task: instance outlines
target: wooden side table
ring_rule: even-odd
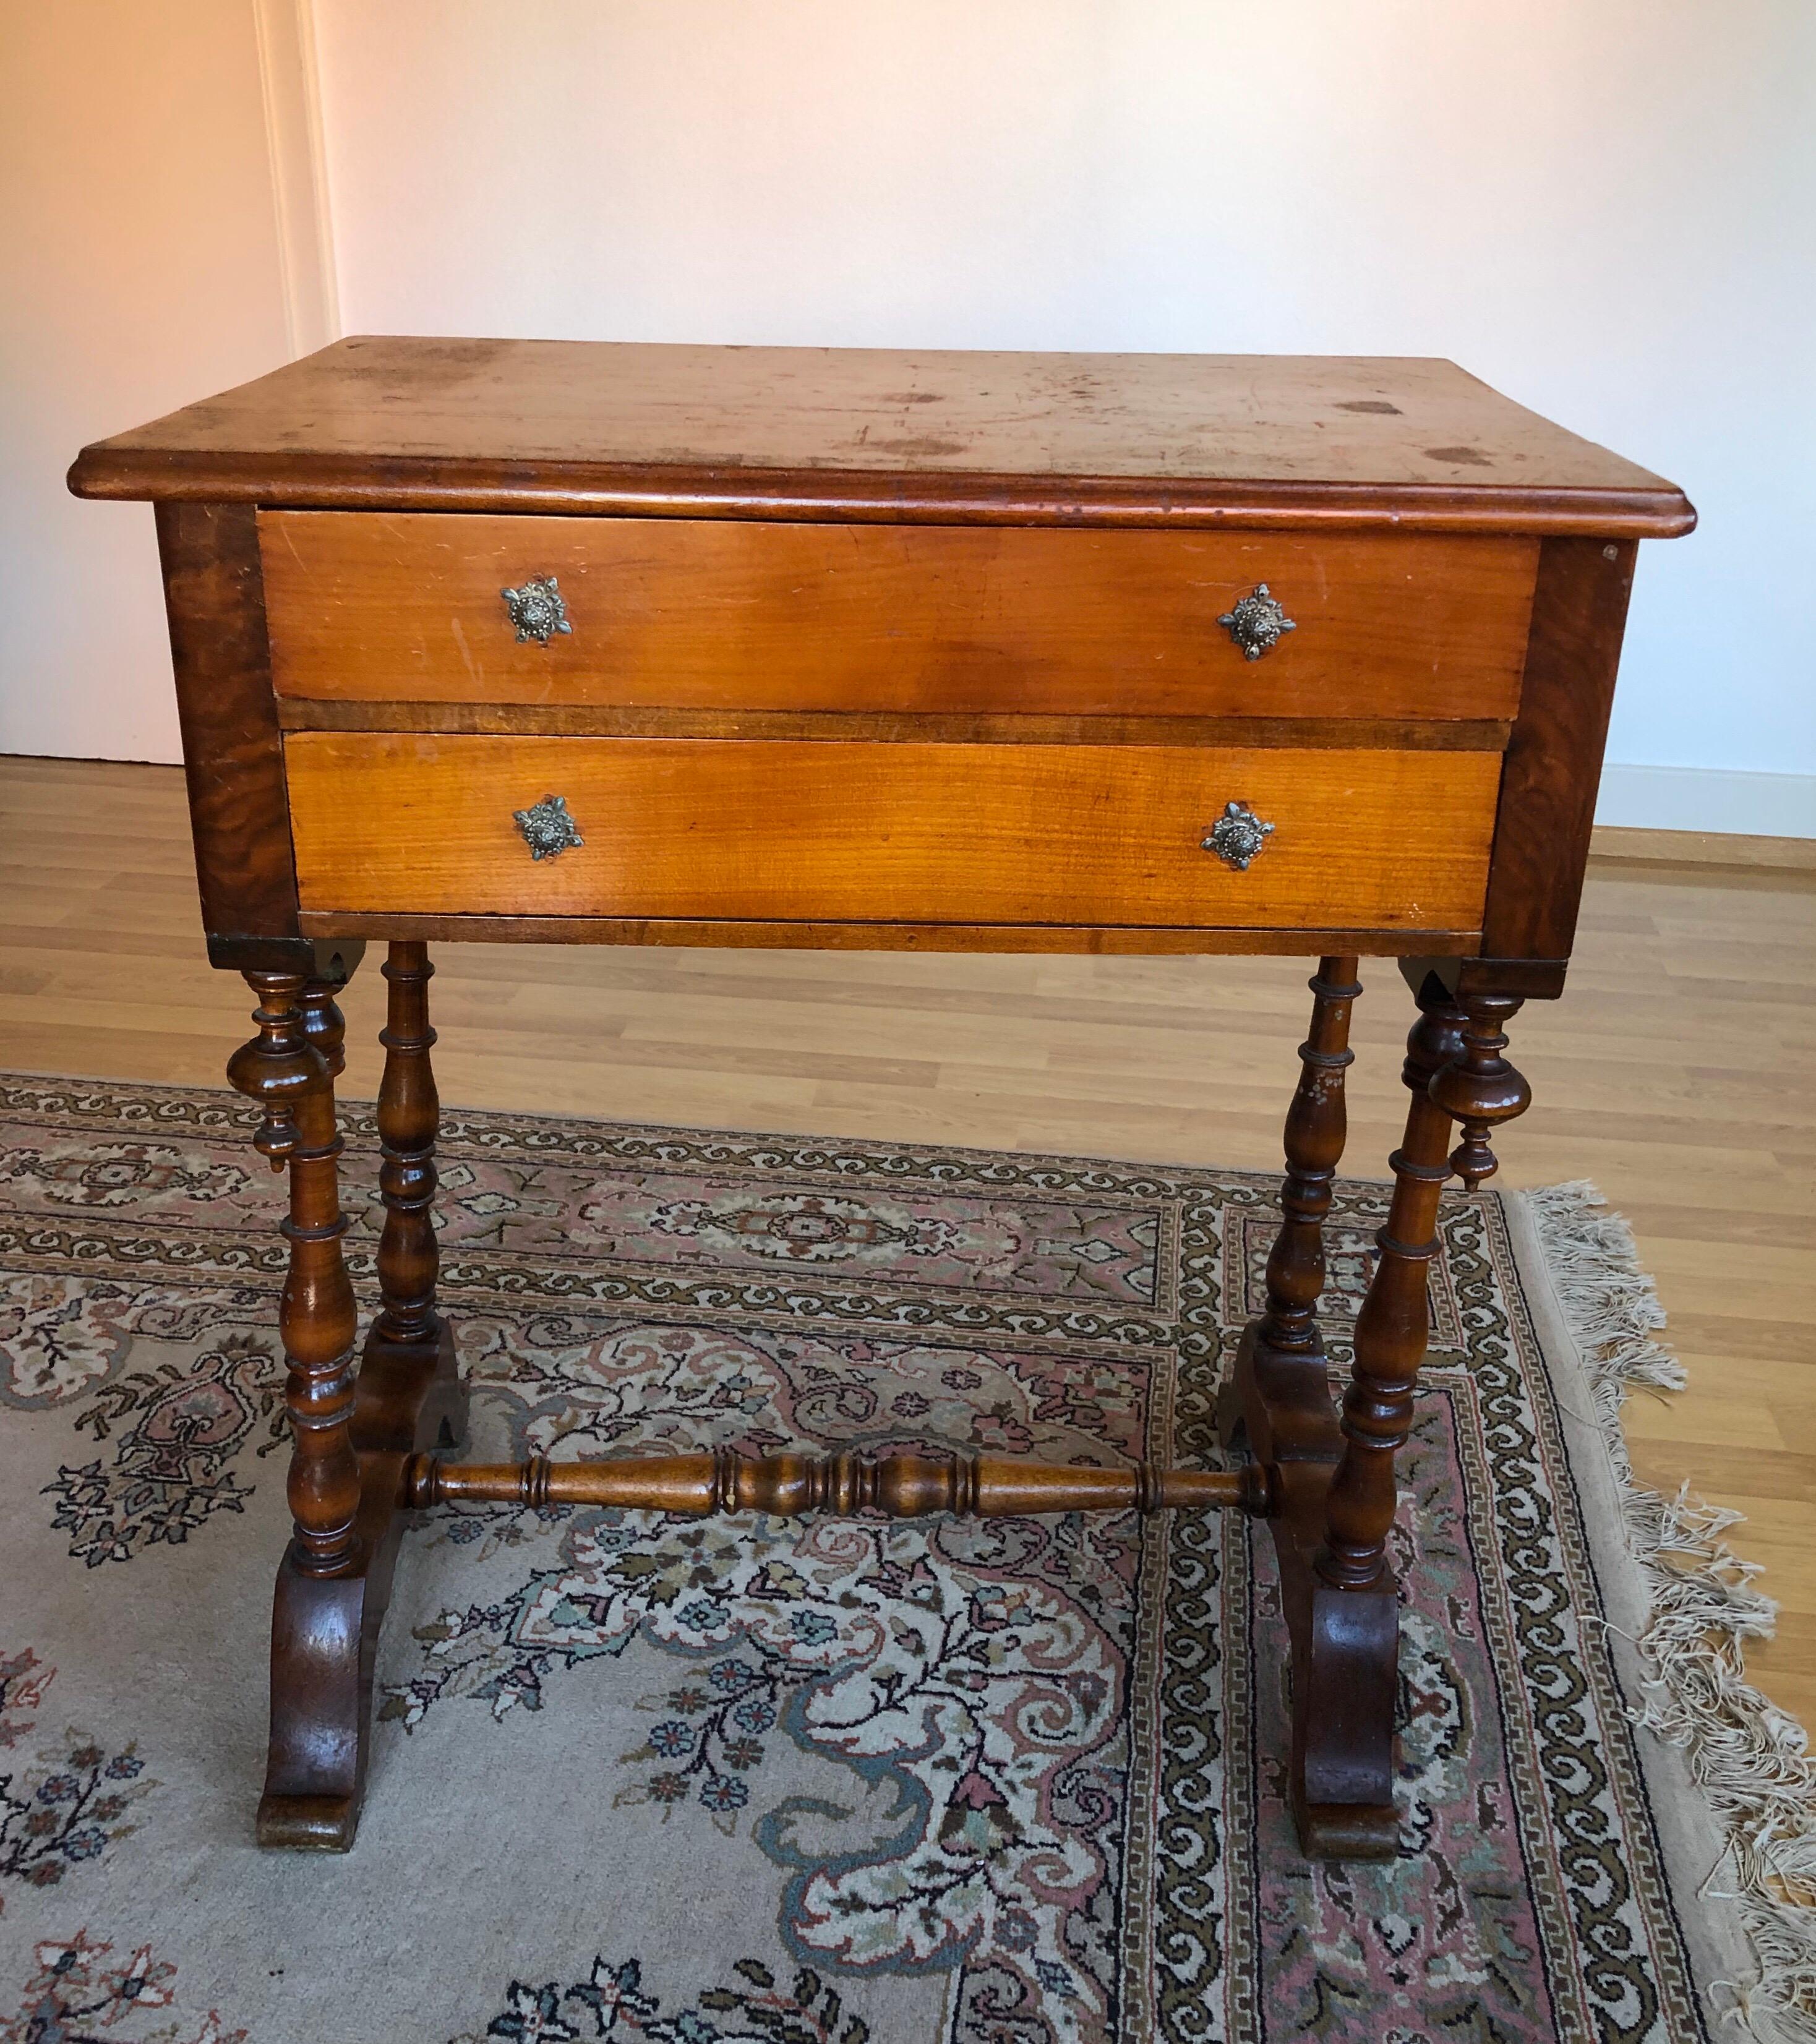
[[[1491,1131],[1528,1103],[1502,1028],[1526,998],[1558,996],[1566,976],[1637,540],[1688,532],[1695,515],[1676,488],[1516,407],[1446,363],[1422,360],[895,353],[365,338],[346,340],[267,378],[83,451],[70,477],[77,494],[156,501],[208,950],[256,989],[257,1030],[229,1074],[264,1110],[256,1145],[290,1176],[290,1274],[283,1301],[294,1534],[277,1577],[263,1843],[344,1849],[358,1819],[376,1639],[404,1508],[451,1497],[719,1511],[1010,1513],[1232,1507],[1266,1518],[1277,1547],[1292,1642],[1295,1808],[1308,1853],[1390,1854],[1397,1605],[1386,1546],[1426,1327],[1425,1279],[1442,1185],[1491,1174]],[[452,939],[1318,955],[1312,1024],[1287,1124],[1284,1220],[1220,1412],[1249,1455],[1233,1470],[1055,1466],[948,1454],[682,1455],[498,1467],[448,1462],[463,1419],[449,1332],[437,1312],[429,940]],[[1343,1143],[1348,1020],[1361,955],[1396,957],[1415,993],[1406,1135],[1339,1420],[1317,1323],[1325,1217]],[[337,1190],[337,989],[371,936],[388,939],[379,1312],[358,1361]]]

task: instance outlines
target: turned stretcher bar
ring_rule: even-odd
[[[1271,1471],[1259,1465],[1209,1471],[1162,1467],[1146,1462],[1112,1468],[1076,1467],[1002,1457],[842,1452],[824,1457],[794,1454],[753,1456],[721,1450],[556,1462],[538,1455],[517,1464],[452,1464],[430,1453],[412,1454],[402,1464],[399,1503],[418,1508],[454,1500],[541,1508],[566,1504],[655,1510],[689,1517],[752,1511],[789,1517],[819,1510],[847,1516],[869,1508],[902,1519],[943,1513],[988,1519],[1091,1510],[1238,1509],[1265,1517],[1273,1508]]]

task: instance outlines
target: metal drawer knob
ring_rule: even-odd
[[[526,809],[514,812],[514,819],[535,860],[539,861],[557,855],[566,849],[582,847],[585,843],[568,811],[564,797],[552,793]]]
[[[1280,603],[1271,595],[1268,584],[1259,583],[1252,593],[1239,600],[1230,610],[1217,619],[1248,660],[1257,659],[1275,646],[1283,634],[1297,629],[1296,622],[1287,616]]]
[[[1276,828],[1273,823],[1263,820],[1245,803],[1233,799],[1201,841],[1201,848],[1211,851],[1233,869],[1245,872]]]
[[[505,587],[501,593],[518,644],[533,640],[546,647],[552,636],[572,632],[564,601],[554,575],[529,578],[518,588]]]

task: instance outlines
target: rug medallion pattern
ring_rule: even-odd
[[[306,1981],[360,1962],[357,1896],[390,1925],[360,2036],[445,2044],[487,2037],[825,2044],[1259,2044],[1262,2039],[1687,2044],[1706,2036],[1614,1670],[1554,1405],[1494,1195],[1448,1197],[1433,1305],[1433,1351],[1402,1476],[1402,1851],[1390,1865],[1307,1868],[1283,1808],[1284,1639],[1267,1542],[1238,1518],[687,1522],[606,1511],[435,1513],[410,1532],[380,1654],[374,1787],[359,1846],[344,1862],[271,1858],[247,1850],[261,1700],[214,1694],[192,1608],[233,1589],[252,1638],[282,1538],[279,1186],[250,1149],[242,1105],[225,1094],[13,1080],[0,1087],[0,1370],[10,1545],[46,1583],[10,1605],[0,1645],[0,2037],[271,2043],[322,2034]],[[1275,1213],[1271,1177],[450,1113],[444,1120],[443,1293],[475,1396],[475,1454],[941,1444],[1087,1464],[1141,1454],[1215,1461],[1211,1399],[1259,1285]],[[1342,1362],[1384,1190],[1349,1185],[1336,1206],[1328,1334]],[[347,1114],[352,1267],[370,1311],[376,1143],[366,1108]],[[288,1908],[317,1928],[280,1965],[264,1911]],[[459,1923],[410,1898],[437,1887],[471,1898]],[[159,1678],[124,1656],[142,1634]]]

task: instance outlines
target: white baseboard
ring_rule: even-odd
[[[1604,767],[1595,816],[1598,826],[1748,835],[1783,838],[1816,838],[1816,775],[1608,764]]]

